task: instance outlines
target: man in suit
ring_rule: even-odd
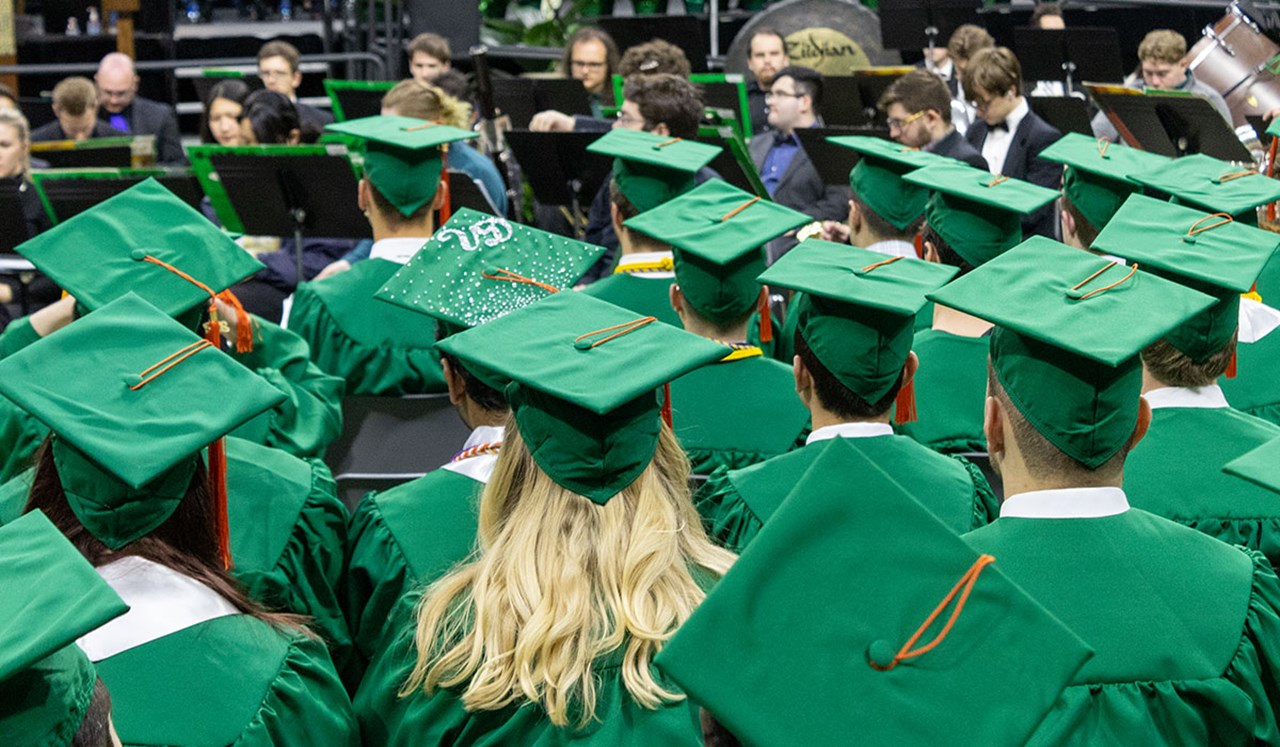
[[[775,76],[768,95],[768,123],[773,132],[766,132],[752,138],[749,147],[754,163],[770,196],[775,202],[805,213],[817,220],[840,220],[846,215],[849,195],[847,188],[837,185],[825,185],[795,134],[796,130],[820,126],[819,113],[822,94],[822,75],[809,68],[788,65]]]
[[[950,94],[946,84],[939,76],[924,69],[918,69],[898,79],[885,90],[877,105],[886,114],[892,139],[903,145],[956,159],[982,170],[988,170],[988,164],[979,151],[966,141],[953,125]]]
[[[759,134],[768,127],[768,108],[766,96],[779,72],[791,64],[787,54],[785,40],[781,33],[771,27],[758,27],[752,33],[748,43],[747,66],[752,76],[747,85],[748,103],[753,134]]]
[[[1008,48],[998,47],[980,51],[968,63],[964,79],[965,94],[975,104],[977,118],[966,134],[966,139],[986,158],[990,173],[1021,179],[1054,190],[1061,189],[1062,166],[1039,157],[1040,152],[1062,137],[1061,133],[1033,112],[1021,92],[1021,69],[1017,58]],[[1040,235],[1056,239],[1057,223],[1052,204],[1023,217],[1023,236]]]
[[[52,108],[56,119],[33,130],[30,134],[30,141],[37,142],[70,140],[79,141],[95,138],[127,136],[124,132],[115,129],[96,118],[97,96],[93,83],[86,78],[77,76],[64,79],[54,87]]]
[[[186,161],[182,148],[176,113],[169,105],[137,96],[139,79],[132,58],[116,51],[103,57],[94,78],[97,87],[99,108],[98,117],[116,130],[132,135],[154,135],[155,141],[156,161],[162,164],[182,164]]]
[[[334,118],[330,113],[302,103],[297,100],[297,89],[301,86],[302,75],[299,68],[300,62],[300,54],[297,48],[287,42],[276,40],[265,44],[260,48],[257,59],[258,73],[266,89],[278,92],[288,97],[297,107],[304,142],[312,142]]]

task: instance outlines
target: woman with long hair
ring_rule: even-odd
[[[205,99],[200,127],[200,139],[203,144],[214,144],[226,146],[236,146],[246,144],[242,136],[240,121],[246,100],[250,94],[249,84],[238,78],[228,78],[219,81],[210,87]]]
[[[359,745],[359,739],[346,695],[322,641],[306,629],[304,617],[270,612],[251,599],[231,574],[222,435],[279,402],[283,396],[268,383],[132,293],[0,361],[0,391],[51,427],[52,433],[40,452],[26,511],[42,510],[130,607],[128,614],[79,638],[79,644],[111,692],[117,730],[126,744]],[[213,388],[218,396],[191,396]],[[209,442],[207,460],[200,445]]]
[[[473,557],[423,591],[405,597],[393,621],[402,626],[401,639],[373,663],[356,698],[365,739],[380,744],[558,743],[572,739],[611,744],[701,744],[697,708],[652,670],[651,659],[705,596],[706,589],[729,568],[735,557],[709,542],[688,493],[688,462],[669,426],[661,420],[655,390],[672,377],[724,356],[724,347],[581,294],[563,292],[440,342],[442,349],[466,363],[516,379],[505,391],[513,407],[493,474],[480,499],[476,550]],[[575,347],[575,339],[597,342],[593,348]]]

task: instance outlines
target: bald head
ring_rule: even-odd
[[[95,78],[101,106],[110,113],[119,113],[130,105],[137,93],[138,79],[132,59],[123,53],[115,52],[107,55],[101,60]]]

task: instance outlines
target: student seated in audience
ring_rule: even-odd
[[[1138,49],[1139,69],[1125,79],[1124,85],[1141,90],[1148,88],[1174,90],[1188,92],[1207,99],[1230,126],[1233,122],[1233,118],[1221,94],[1212,87],[1198,80],[1188,66],[1186,58],[1187,46],[1185,37],[1176,31],[1165,29],[1150,31],[1142,40]],[[1094,135],[1114,142],[1119,140],[1119,133],[1105,113],[1100,112],[1094,116],[1091,124]]]
[[[565,54],[560,64],[560,72],[573,79],[581,81],[588,94],[592,116],[602,117],[602,106],[613,104],[612,77],[619,65],[619,49],[610,35],[598,27],[585,26],[576,30],[566,43]]]
[[[328,112],[297,101],[297,90],[301,86],[302,74],[299,68],[301,56],[297,48],[287,42],[276,40],[264,44],[259,50],[257,60],[258,74],[266,89],[282,94],[295,104],[305,141],[310,142],[318,138],[325,125],[334,121],[333,116]]]
[[[412,80],[424,85],[433,84],[439,75],[451,69],[452,52],[447,38],[431,32],[424,32],[413,38],[407,48],[409,59],[409,68]]]
[[[66,140],[83,141],[91,138],[124,137],[128,134],[116,129],[98,119],[96,113],[98,104],[97,91],[92,81],[83,77],[70,77],[61,81],[54,87],[52,108],[56,119],[31,131],[31,142],[59,141]]]
[[[17,187],[22,204],[21,219],[25,224],[28,237],[33,237],[52,227],[51,221],[31,177],[30,139],[27,120],[17,109],[0,108],[0,186]],[[33,311],[57,300],[60,292],[43,274],[36,273],[35,277],[26,282],[26,300]],[[0,278],[0,330],[9,323],[9,316],[5,306],[13,303],[20,297],[22,281],[17,277],[6,275]],[[6,216],[5,220],[17,220],[19,216]]]
[[[899,78],[886,89],[876,106],[886,114],[891,137],[903,145],[959,160],[971,166],[986,170],[989,164],[953,124],[952,99],[943,80],[934,73],[918,69]]]
[[[236,146],[248,144],[244,138],[241,127],[241,119],[246,101],[250,94],[249,86],[243,81],[232,77],[216,82],[210,89],[204,103],[200,129],[201,143],[228,146]]]
[[[138,91],[139,77],[129,56],[116,52],[103,57],[94,78],[98,90],[100,109],[98,116],[112,127],[132,135],[154,135],[156,162],[163,164],[183,164],[186,160],[182,147],[176,112],[171,106],[139,96]]]
[[[785,38],[777,30],[770,27],[758,27],[753,30],[748,42],[747,57],[747,66],[751,76],[748,82],[747,90],[749,111],[753,134],[759,134],[769,127],[769,107],[767,102],[768,94],[779,71],[792,65],[787,54]]]

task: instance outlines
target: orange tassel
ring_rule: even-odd
[[[216,296],[234,308],[236,316],[236,351],[240,353],[252,352],[254,342],[255,332],[252,320],[236,296],[229,290],[225,290]]]
[[[667,382],[664,386],[664,400],[661,409],[661,417],[668,427],[673,427],[670,386]]]
[[[449,188],[448,165],[448,147],[446,145],[442,147],[442,164],[441,181],[438,188],[444,192],[444,198],[439,213],[440,214],[439,223],[442,224],[446,222],[450,219],[452,213],[451,208],[451,194]]]
[[[229,543],[229,524],[228,515],[225,440],[221,438],[209,445],[208,468],[211,494],[214,510],[215,532],[219,552],[224,569],[230,569],[232,565]]]
[[[767,287],[761,289],[759,304],[760,322],[760,342],[770,342],[773,340],[772,322],[769,303],[769,299]]]
[[[917,258],[922,259],[924,258],[923,247],[923,233],[918,233],[914,236],[913,243]]]
[[[914,379],[905,382],[896,397],[896,403],[895,422],[900,425],[918,420],[914,385]]]
[[[1227,379],[1232,379],[1236,378],[1237,372],[1237,352],[1233,349],[1231,357],[1224,375]]]

